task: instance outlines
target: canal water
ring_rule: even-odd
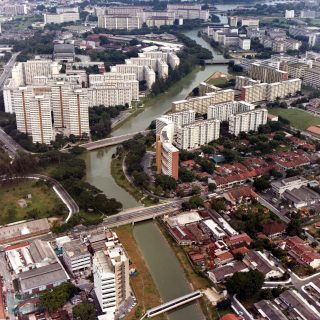
[[[187,77],[186,81],[183,80],[172,90],[167,94],[161,96],[161,99],[156,100],[152,106],[146,108],[139,114],[135,117],[130,119],[119,128],[112,132],[113,136],[142,131],[148,127],[152,120],[170,110],[172,101],[183,100],[189,93],[195,87],[201,82],[207,79],[214,72],[219,71],[227,73],[227,65],[208,65],[195,74],[191,77]],[[101,190],[109,197],[113,197],[122,202],[124,208],[129,208],[140,205],[131,195],[117,185],[111,176],[110,167],[111,159],[112,155],[115,151],[116,147],[112,147],[89,152],[86,155],[87,172],[86,177],[87,181]],[[190,30],[184,34],[198,42],[199,44],[213,52],[213,56],[219,58],[221,54],[213,50],[208,43],[198,36],[198,30]]]
[[[189,283],[185,277],[184,272],[166,240],[161,233],[158,227],[152,222],[138,223],[134,228],[134,235],[137,242],[154,280],[162,299],[164,302],[188,293],[192,290]],[[149,126],[152,120],[168,111],[171,107],[173,101],[184,99],[193,88],[206,79],[216,71],[227,73],[227,66],[223,65],[209,65],[183,80],[171,90],[153,103],[152,106],[145,108],[140,114],[135,117],[130,119],[119,128],[111,133],[114,135],[119,135],[129,133],[142,131]],[[112,159],[112,155],[115,151],[117,147],[112,147],[86,153],[86,163],[87,167],[86,178],[87,181],[101,190],[109,197],[114,197],[122,203],[124,208],[129,208],[141,205],[128,193],[116,184],[111,175],[110,164]],[[169,316],[170,320],[200,320],[205,319],[198,304],[194,303],[170,313]],[[220,53],[213,50],[203,39],[198,37],[198,30],[185,31],[185,35],[193,39],[202,46],[212,51],[214,57],[221,57]]]

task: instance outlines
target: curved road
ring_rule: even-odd
[[[24,179],[31,179],[40,180],[52,183],[54,191],[67,207],[69,211],[69,213],[66,219],[65,218],[65,223],[67,223],[73,214],[74,214],[79,212],[79,208],[77,204],[74,200],[70,195],[58,181],[50,177],[44,175],[36,174],[28,174],[30,175],[21,176],[5,177],[1,179],[3,180]]]

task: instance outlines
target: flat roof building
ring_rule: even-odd
[[[62,246],[63,258],[65,262],[66,265],[71,273],[74,273],[79,271],[82,270],[91,268],[91,255],[88,250],[87,245],[83,243],[80,239],[76,239],[69,242],[64,243]]]

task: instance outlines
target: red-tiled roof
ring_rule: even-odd
[[[272,222],[265,224],[263,227],[263,233],[267,235],[268,236],[272,236],[272,235],[284,232],[286,228],[286,224],[279,222]]]

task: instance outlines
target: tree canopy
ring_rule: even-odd
[[[229,294],[236,294],[238,298],[244,300],[254,296],[259,293],[261,289],[264,282],[264,275],[257,270],[251,270],[247,272],[236,272],[232,277],[227,280],[226,285],[227,290]]]

